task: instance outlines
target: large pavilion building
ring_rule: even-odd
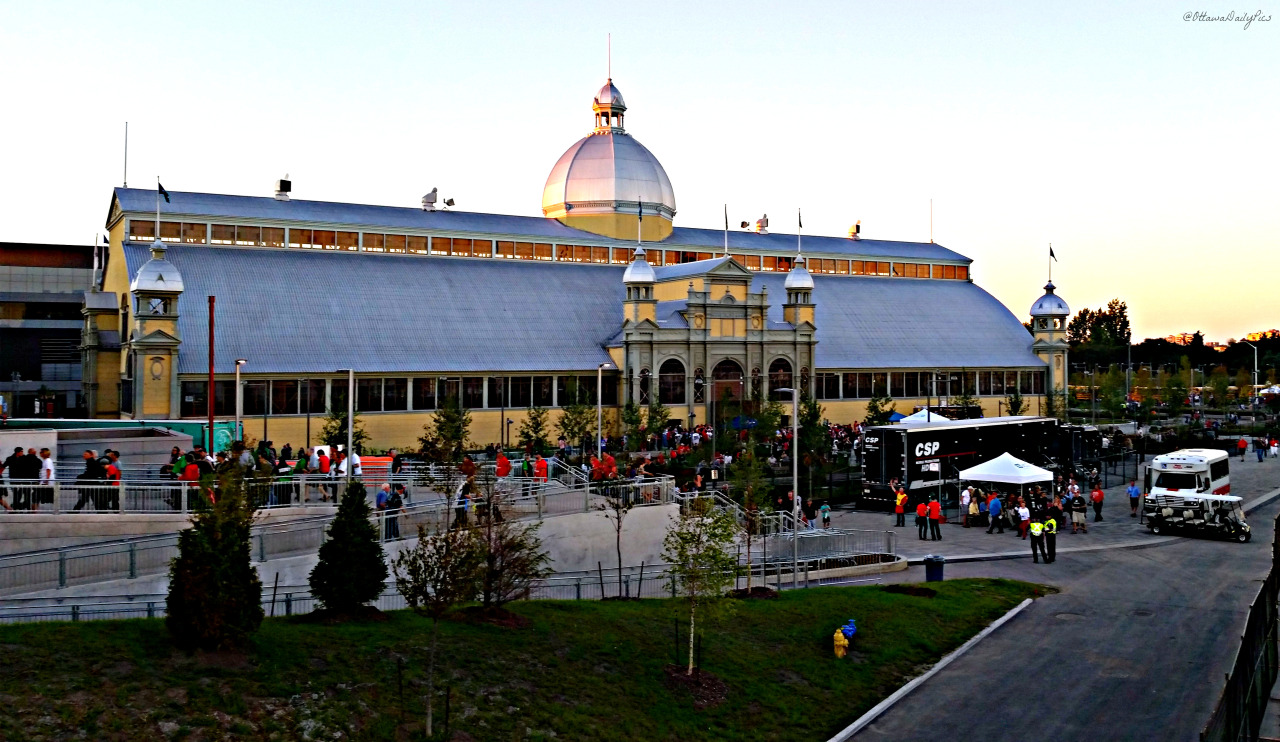
[[[680,422],[706,422],[725,396],[750,403],[794,387],[819,399],[833,423],[860,420],[872,395],[888,394],[901,410],[969,393],[992,415],[1016,388],[1037,412],[1047,386],[1060,389],[1065,379],[1064,303],[1050,292],[1033,309],[1036,339],[1004,305],[971,281],[970,259],[938,244],[838,237],[770,233],[765,220],[746,232],[675,227],[675,191],[658,159],[623,129],[624,99],[610,80],[592,102],[596,127],[555,162],[543,190],[543,218],[438,210],[431,195],[420,209],[290,199],[286,183],[273,195],[255,197],[172,191],[157,220],[155,191],[115,188],[107,217],[109,240],[84,303],[83,375],[86,406],[96,417],[153,419],[206,417],[210,393],[219,419],[234,416],[236,360],[240,365],[246,438],[301,444],[315,440],[325,410],[346,408],[347,368],[356,374],[356,407],[375,447],[411,446],[442,399],[455,396],[471,412],[474,443],[499,442],[532,405],[557,409],[578,399],[615,411],[627,401],[662,402]],[[208,298],[216,297],[213,390],[209,389]]]

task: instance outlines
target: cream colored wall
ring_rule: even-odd
[[[558,219],[561,223],[573,228],[624,241],[636,240],[637,233],[637,218],[635,214],[592,214],[568,216]],[[642,220],[641,235],[644,242],[659,242],[669,237],[673,229],[671,221],[656,215],[643,215]]]
[[[154,378],[151,370],[153,361],[151,354],[140,359],[140,367],[138,371],[142,376],[142,398],[139,405],[141,412],[140,417],[169,417],[171,369],[169,367],[169,358],[162,356],[163,369],[158,379]]]
[[[865,419],[868,400],[837,400],[835,401],[820,401],[825,417],[835,424],[848,424]],[[1005,406],[1006,397],[980,397],[978,400],[985,417],[992,417],[1007,413]],[[894,409],[903,414],[911,414],[917,406],[924,407],[927,401],[937,404],[937,399],[913,398],[915,399],[893,399]],[[1023,415],[1039,415],[1043,413],[1044,404],[1042,395],[1025,395],[1024,400],[1026,406]]]
[[[659,301],[683,300],[688,298],[689,285],[691,281],[695,291],[703,290],[704,280],[699,277],[689,279],[683,279],[657,283],[654,288],[654,298]]]

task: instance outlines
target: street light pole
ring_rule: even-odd
[[[346,475],[346,487],[350,487],[353,466],[352,457],[354,453],[353,448],[354,406],[354,369],[348,369],[348,407],[347,424]]]
[[[793,505],[792,512],[793,519],[792,524],[793,531],[792,536],[793,547],[792,552],[792,588],[798,588],[798,523],[800,499],[798,484],[798,459],[799,455],[798,446],[798,390],[791,388],[780,388],[773,391],[780,392],[790,392],[793,402],[791,455],[793,467],[792,482]]]
[[[242,406],[242,389],[240,375],[241,366],[247,363],[247,359],[235,359],[235,385],[236,389],[235,404],[235,433],[242,442],[244,438],[241,428]]]
[[[1249,393],[1250,409],[1252,410],[1256,408],[1255,402],[1258,383],[1258,347],[1251,342],[1244,340],[1240,340],[1254,349],[1254,366],[1252,382],[1252,386]]]
[[[597,423],[596,440],[597,458],[603,459],[602,424],[602,373],[605,368],[614,368],[613,364],[609,362],[598,363],[596,392],[597,402]]]

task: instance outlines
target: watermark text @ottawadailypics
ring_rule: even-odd
[[[1241,24],[1242,28],[1247,30],[1255,22],[1267,22],[1271,21],[1271,16],[1260,10],[1250,12],[1241,12],[1231,11],[1224,14],[1217,14],[1201,11],[1188,11],[1183,14],[1183,20],[1190,22],[1220,22]]]

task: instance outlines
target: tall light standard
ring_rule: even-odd
[[[793,544],[792,577],[793,588],[798,588],[798,521],[800,500],[798,486],[798,460],[799,456],[798,443],[798,391],[793,388],[779,388],[772,391],[780,393],[786,392],[791,394],[793,413],[791,417],[793,434],[791,447],[792,469],[792,493],[793,497],[792,520],[793,531],[792,538]]]
[[[616,368],[612,363],[608,361],[598,364],[596,393],[597,401],[597,422],[596,441],[597,457],[602,459],[603,455],[602,430],[602,376],[603,372],[606,368],[611,370]]]
[[[235,359],[235,433],[239,438],[242,442],[244,438],[241,428],[242,406],[241,366],[247,363],[247,359]]]
[[[1258,347],[1251,342],[1242,339],[1241,341],[1253,348],[1254,354],[1254,366],[1252,384],[1249,395],[1250,405],[1251,410],[1256,409],[1256,395],[1258,383]]]
[[[353,436],[354,398],[354,369],[338,369],[339,373],[346,372],[348,376],[348,412],[346,421],[347,433],[345,477],[345,486],[349,489],[352,473]]]

